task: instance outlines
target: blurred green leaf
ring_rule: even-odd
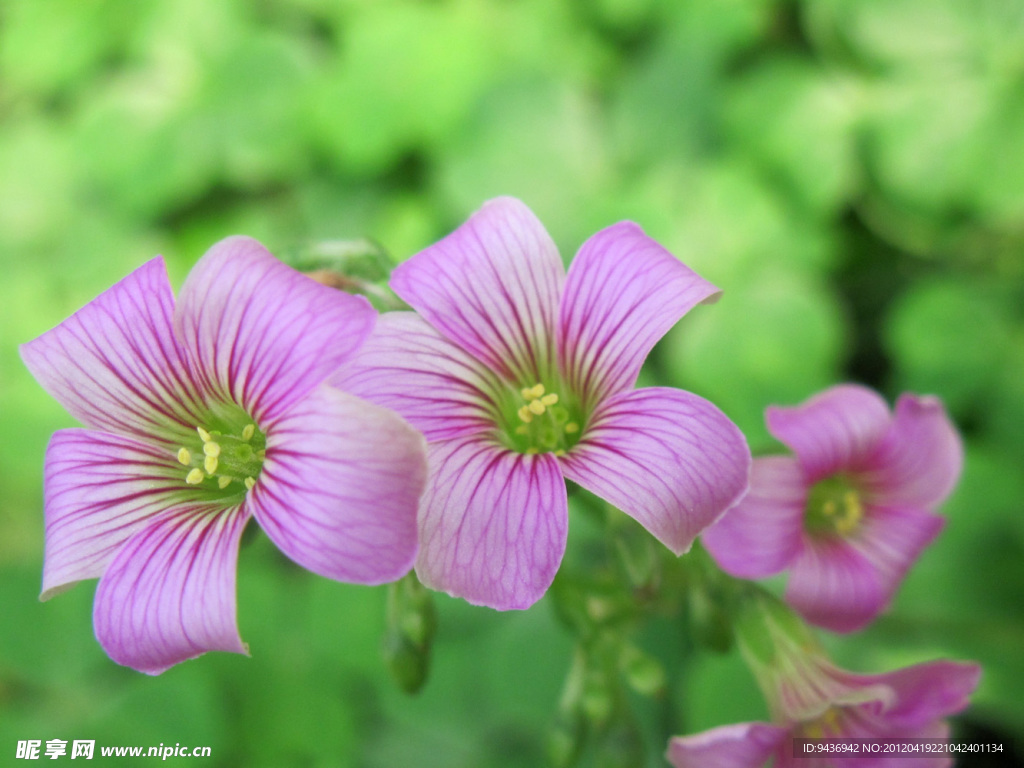
[[[834,295],[817,283],[781,273],[762,277],[747,285],[739,285],[725,293],[718,304],[698,308],[667,335],[660,350],[671,382],[710,398],[740,426],[755,449],[769,441],[763,422],[763,410],[769,404],[795,404],[837,380],[845,334],[844,315]]]
[[[854,131],[860,116],[860,97],[858,84],[853,78],[826,71],[810,62],[793,59],[782,59],[764,64],[730,89],[731,98],[728,109],[728,125],[737,143],[747,149],[765,168],[766,172],[779,178],[802,208],[819,215],[834,215],[855,196],[859,188],[859,168],[855,154]]]
[[[895,362],[895,378],[899,389],[941,395],[954,414],[968,415],[992,394],[1011,341],[1007,311],[999,301],[999,293],[977,282],[959,279],[945,278],[917,282],[894,304],[886,330],[887,346]]]

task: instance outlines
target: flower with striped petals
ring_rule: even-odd
[[[251,516],[286,555],[315,573],[341,581],[375,584],[397,579],[413,565],[417,549],[416,510],[426,471],[422,437],[397,415],[326,383],[367,338],[377,317],[367,301],[321,285],[280,263],[254,240],[235,236],[217,244],[194,266],[176,303],[162,258],[151,260],[52,330],[20,348],[24,362],[43,387],[87,427],[58,430],[47,448],[44,485],[45,551],[42,600],[81,580],[99,577],[93,622],[99,642],[114,661],[153,675],[212,649],[247,653],[236,625],[235,567],[242,530]]]
[[[956,486],[964,457],[958,433],[937,397],[904,394],[898,400],[894,415],[876,392],[860,385],[845,384],[830,388],[796,407],[770,407],[765,415],[770,432],[795,452],[795,456],[770,456],[755,458],[749,495],[701,537],[705,546],[724,570],[740,578],[760,578],[790,569],[786,598],[808,621],[833,631],[848,632],[864,627],[886,608],[911,565],[943,528],[944,519],[933,512]]]
[[[747,487],[750,457],[743,434],[713,404],[688,392],[667,388],[634,388],[642,363],[657,340],[693,306],[718,296],[717,289],[694,273],[632,223],[623,222],[597,233],[582,246],[567,275],[553,241],[531,211],[520,201],[504,197],[485,204],[465,225],[395,269],[390,283],[395,292],[418,312],[387,313],[339,380],[346,389],[399,412],[424,433],[428,441],[429,482],[420,506],[418,576],[430,587],[497,609],[526,608],[539,599],[551,584],[565,550],[568,518],[565,477],[621,508],[678,555],[689,549],[696,535],[738,499]]]
[[[747,611],[736,624],[738,644],[768,702],[772,722],[729,724],[694,735],[671,738],[666,757],[674,768],[761,768],[769,764],[774,768],[893,768],[903,764],[904,755],[837,752],[810,754],[795,750],[794,739],[871,740],[876,743],[894,739],[929,740],[939,746],[949,738],[950,728],[945,719],[965,709],[980,680],[981,669],[976,663],[937,660],[873,675],[857,674],[838,668],[830,661],[807,627],[781,605],[769,605],[766,611]],[[935,768],[949,768],[954,760],[940,752],[914,754],[914,764]],[[839,741],[840,748],[851,743]]]

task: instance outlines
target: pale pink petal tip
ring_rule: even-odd
[[[688,551],[696,537],[742,497],[748,487],[751,459],[746,440],[737,427],[715,405],[693,394],[669,388],[646,388],[620,393],[603,402],[595,412],[582,440],[561,461],[565,476],[628,513],[677,555]]]
[[[571,264],[560,306],[559,331],[560,366],[569,386],[585,403],[594,404],[606,397],[634,386],[641,367],[656,342],[694,306],[719,292],[717,288],[688,268],[632,222],[620,222],[595,234],[584,243]]]
[[[903,393],[897,402],[891,427],[878,445],[863,475],[865,486],[879,503],[911,505],[932,509],[944,501],[958,482],[963,467],[963,446],[958,432],[939,399],[931,396],[921,397]]]
[[[85,426],[144,439],[166,428],[167,422],[194,423],[202,407],[197,387],[189,376],[185,352],[173,331],[174,298],[162,256],[147,262],[54,328],[20,347],[22,360],[41,386]]]
[[[891,687],[896,692],[897,704],[885,715],[895,728],[910,732],[927,726],[934,721],[952,716],[966,709],[969,704],[969,698],[979,684],[982,672],[981,666],[975,663],[941,660],[919,664],[884,674],[864,677],[868,682],[881,682]]]
[[[397,267],[391,277],[390,286],[444,336],[491,369],[512,380],[536,379],[539,370],[553,369],[554,329],[565,272],[556,247],[540,221],[523,203],[510,197],[489,201],[454,232]]]
[[[805,470],[808,482],[812,483],[838,471],[858,468],[868,459],[889,426],[891,418],[886,401],[871,389],[859,385],[846,384],[833,387],[814,396],[801,405],[792,407],[769,407],[766,411],[766,421],[770,432],[794,452]]]
[[[788,734],[787,728],[761,723],[744,723],[721,726],[692,736],[676,737],[670,740],[666,758],[676,768],[762,768],[773,754],[781,747]]]

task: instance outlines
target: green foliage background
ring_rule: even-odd
[[[258,532],[242,550],[239,580],[240,621],[252,658],[213,654],[150,679],[110,663],[92,638],[88,583],[44,604],[37,601],[42,555],[41,466],[49,433],[73,422],[22,369],[16,347],[54,325],[157,252],[166,254],[176,285],[209,244],[233,232],[254,235],[278,253],[327,239],[373,237],[400,261],[452,229],[488,197],[518,195],[545,221],[566,258],[596,229],[629,217],[725,291],[718,305],[698,308],[668,335],[649,366],[649,379],[690,389],[714,400],[742,426],[756,452],[774,449],[760,418],[767,403],[794,403],[839,380],[859,380],[894,398],[902,390],[940,394],[964,432],[968,458],[961,486],[945,508],[949,526],[911,574],[892,612],[864,633],[829,643],[849,668],[870,672],[938,656],[977,659],[985,677],[961,728],[1018,749],[1024,734],[1024,5],[1018,0],[157,0],[2,0],[0,10],[0,757],[12,758],[17,739],[96,739],[102,745],[208,744],[222,766],[538,766],[569,660],[572,642],[545,601],[526,613],[500,614],[439,597],[440,625],[431,680],[417,698],[398,693],[379,656],[385,591],[330,583],[290,566]],[[667,621],[645,643],[654,654],[671,657],[669,693],[650,707],[651,766],[659,765],[665,737],[759,714],[756,689],[735,658],[702,651],[683,659],[679,624]]]

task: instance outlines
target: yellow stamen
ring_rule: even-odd
[[[806,737],[812,739],[819,739],[824,737],[825,733],[825,729],[818,723],[813,723],[804,727],[803,731]]]
[[[249,491],[255,486],[256,482],[254,478],[250,477],[246,477],[244,481],[245,486]]]
[[[830,707],[823,715],[820,721],[823,726],[826,733],[833,733],[837,734],[841,732],[841,725],[839,711],[834,707]]]
[[[186,483],[194,485],[202,482],[204,478],[204,474],[202,470],[198,468],[193,468],[187,475],[185,479]]]
[[[257,456],[260,460],[264,460],[266,457],[266,450],[264,449],[260,449],[262,450],[257,451]]]
[[[241,436],[244,441],[248,441],[254,436],[255,430],[255,424],[248,424],[242,429]]]
[[[848,514],[848,515],[856,519],[858,522],[862,516],[862,509],[860,504],[858,495],[852,490],[848,490],[844,496],[844,500]]]
[[[534,455],[538,454],[538,449],[534,447],[530,447],[526,449],[525,453],[528,455]]]
[[[559,399],[558,395],[555,393],[550,393],[540,398],[540,402],[545,406],[549,407],[557,403]]]
[[[226,488],[231,482],[231,478],[226,476],[222,476],[218,478],[218,487],[222,490]]]
[[[559,449],[554,451],[554,456],[559,457],[563,456],[566,454],[565,450]]]
[[[212,442],[206,442],[203,447],[204,454],[208,457],[219,457],[221,450],[220,444],[210,441]]]
[[[545,387],[542,383],[538,383],[530,389],[530,393],[527,399],[535,399],[539,398],[545,394]]]
[[[212,439],[210,433],[200,426],[195,427],[201,439],[204,443],[208,442]]]
[[[526,423],[528,423],[532,421],[533,416],[528,406],[524,405],[525,406],[520,407],[517,413],[520,420]]]
[[[204,468],[208,474],[212,475],[216,472],[218,465],[218,458],[214,456],[207,455],[204,460]]]
[[[830,500],[825,501],[822,507],[822,511],[824,515],[829,516],[835,516],[838,510],[836,505],[833,500],[829,499]]]
[[[524,423],[515,428],[515,433],[519,435],[525,435],[529,433],[529,429]]]
[[[521,388],[520,392],[523,398],[527,400],[535,399],[531,396],[533,391],[532,387]]]
[[[863,512],[857,494],[852,490],[848,490],[843,497],[843,515],[837,519],[835,525],[838,532],[842,534],[847,534],[855,530],[862,518]]]
[[[567,434],[573,434],[579,431],[579,425],[574,422],[570,422],[565,425],[564,429]]]
[[[189,450],[185,447],[181,447],[177,453],[177,459],[181,465],[187,466],[191,464],[191,454]]]
[[[526,407],[535,415],[542,415],[546,410],[545,406],[541,400],[532,400]]]

